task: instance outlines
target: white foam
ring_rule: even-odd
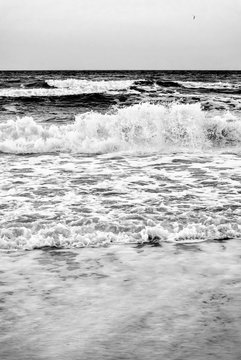
[[[214,89],[218,89],[222,90],[223,89],[236,90],[241,88],[241,84],[237,83],[216,82],[207,82],[189,81],[177,81],[177,83],[187,88],[199,88]]]
[[[103,92],[111,90],[121,90],[130,87],[134,82],[134,80],[104,80],[98,81],[86,80],[70,79],[66,79],[64,80],[46,80],[46,83],[51,86],[58,88],[65,89],[76,89],[76,90],[80,89],[85,93],[92,93]]]
[[[199,104],[185,105],[175,104],[170,107],[146,103],[120,109],[113,113],[103,114],[96,112],[89,112],[77,116],[74,124],[66,125],[45,125],[37,123],[33,118],[29,117],[20,118],[0,124],[0,151],[8,153],[34,153],[57,152],[92,153],[107,153],[119,151],[131,151],[140,150],[144,151],[155,150],[166,150],[176,148],[199,149],[213,145],[222,146],[241,143],[241,122],[231,114],[217,115],[211,118],[201,109]]]
[[[116,91],[126,89],[130,87],[134,82],[134,80],[113,80],[107,81],[105,80],[99,81],[83,80],[71,79],[64,80],[46,80],[47,84],[54,87],[49,89],[41,88],[31,88],[27,89],[21,88],[7,88],[0,89],[0,97],[28,97],[51,96],[62,96],[75,95],[89,93],[102,93],[112,91]]]
[[[178,244],[185,243],[196,243],[206,241],[214,240],[231,239],[236,238],[241,236],[241,226],[237,224],[233,224],[229,223],[225,224],[215,224],[215,220],[208,225],[206,224],[188,224],[187,226],[180,228],[177,225],[176,229],[172,232],[165,229],[161,226],[151,227],[147,227],[143,230],[141,234],[143,242],[149,242],[151,243],[156,242],[160,242],[164,241],[171,242]]]
[[[49,227],[36,224],[31,230],[25,227],[19,227],[8,229],[0,229],[0,249],[23,249],[28,250],[46,247],[68,248],[91,247],[105,246],[113,243],[128,243],[133,242],[132,237],[122,233],[115,234],[111,232],[95,230],[94,227],[78,226],[71,227],[64,224],[58,223]]]
[[[190,224],[180,229],[177,225],[177,229],[173,231],[166,229],[160,225],[145,227],[137,233],[133,230],[133,232],[114,232],[108,231],[108,226],[101,231],[96,229],[94,224],[87,226],[71,226],[61,223],[46,225],[36,223],[31,229],[23,226],[8,228],[4,228],[0,229],[0,249],[23,249],[28,250],[46,247],[67,248],[96,247],[107,246],[111,244],[150,243],[150,244],[157,243],[168,242],[176,244],[184,244],[197,243],[205,241],[214,241],[237,238],[241,236],[241,225],[235,224],[217,224],[213,223],[209,225],[199,224]]]

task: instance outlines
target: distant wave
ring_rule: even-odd
[[[82,89],[84,93],[85,92],[101,92],[111,90],[121,90],[127,88],[132,85],[134,81],[132,80],[101,80],[97,81],[89,80],[69,79],[66,79],[64,80],[46,80],[46,83],[50,86],[63,89]]]
[[[143,87],[143,88],[148,87],[158,86],[162,88],[180,88],[192,90],[199,90],[202,92],[213,92],[220,93],[237,94],[241,94],[241,84],[236,83],[220,82],[209,82],[187,81],[179,81],[161,80],[148,79],[144,80],[137,80],[131,88],[139,90]]]
[[[43,89],[50,89],[54,87],[50,85],[45,81],[43,79],[42,81],[38,80],[35,81],[29,81],[23,84],[22,83],[22,88],[27,88],[31,89],[35,88],[36,90],[36,88]]]
[[[117,102],[124,102],[129,98],[128,94],[119,93],[115,94],[110,92],[108,93],[89,93],[73,94],[56,96],[50,95],[52,96],[33,96],[35,97],[19,96],[17,99],[25,104],[31,103],[29,104],[38,103],[45,104],[50,105],[48,104],[54,105],[61,104],[61,106],[68,106],[73,107],[76,105],[81,105],[92,106],[94,105],[99,106],[106,105],[103,107],[107,107],[111,105],[116,105]]]
[[[236,91],[241,90],[241,84],[230,83],[222,82],[208,82],[188,81],[177,81],[178,84],[186,88],[197,89],[201,89],[220,90],[229,90]]]
[[[65,80],[46,80],[46,82],[28,82],[24,88],[8,88],[0,89],[0,97],[35,97],[66,96],[82,94],[97,93],[101,93],[113,91],[117,91],[129,88],[135,81],[129,80],[112,80],[108,81],[104,80],[100,81],[83,80],[71,79],[67,79]]]
[[[30,117],[25,117],[5,122],[0,124],[0,151],[6,153],[32,153],[67,152],[96,154],[97,153],[108,153],[122,151],[149,151],[154,149],[158,151],[173,149],[200,149],[215,146],[222,147],[241,144],[241,120],[228,113],[211,117],[200,108],[200,104],[173,105],[168,107],[146,103],[120,109],[113,113],[103,114],[96,112],[89,112],[76,116],[75,124],[63,125],[43,125],[36,122]]]

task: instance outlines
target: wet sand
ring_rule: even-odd
[[[0,360],[76,360],[127,359],[210,360],[239,360],[241,355],[241,308],[240,304],[241,292],[241,241],[238,239],[225,242],[212,242],[195,245],[174,245],[165,243],[159,247],[133,247],[125,245],[102,248],[92,248],[78,249],[1,252],[0,277]]]

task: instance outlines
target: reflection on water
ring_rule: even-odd
[[[76,359],[90,360],[101,359],[157,359],[219,359],[223,360],[239,359],[241,331],[240,289],[241,275],[241,243],[238,239],[220,243],[216,242],[202,243],[195,245],[174,245],[165,243],[159,247],[148,247],[112,246],[108,248],[68,250],[51,250],[24,252],[2,252],[0,268],[0,358],[5,360]]]

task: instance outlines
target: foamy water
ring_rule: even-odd
[[[46,84],[53,88],[48,89],[42,88],[20,88],[0,89],[0,97],[36,97],[59,96],[66,96],[82,94],[87,93],[99,93],[111,91],[116,90],[121,90],[130,87],[134,82],[130,80],[118,81],[95,81],[81,80],[69,79],[67,80],[46,80]]]
[[[202,148],[217,147],[224,147],[228,145],[239,145],[241,141],[241,119],[228,112],[222,115],[217,115],[202,111],[199,104],[175,105],[167,106],[144,103],[139,105],[135,105],[103,114],[96,112],[89,112],[76,116],[74,124],[57,126],[58,125],[46,125],[38,124],[32,117],[25,117],[7,121],[0,124],[0,151],[7,153],[37,153],[60,152],[85,153],[89,154],[96,153],[108,153],[126,150],[131,152],[138,150],[174,150],[190,149],[195,151]]]
[[[1,176],[1,236],[0,246],[4,249],[29,249],[49,246],[70,248],[75,247],[108,245],[112,243],[139,243],[157,241],[188,242],[215,240],[240,237],[241,233],[240,211],[240,180],[241,176],[240,163],[240,155],[209,151],[205,153],[183,153],[170,154],[166,153],[136,154],[125,153],[84,156],[77,154],[41,154],[41,156],[21,155],[21,163],[18,155],[6,155],[1,157],[1,167],[5,169]]]
[[[211,89],[216,90],[214,89],[223,90],[227,90],[225,89],[232,90],[241,90],[241,84],[240,82],[236,83],[224,82],[217,81],[215,82],[211,82],[185,81],[178,81],[178,85],[179,84],[187,88],[202,88]]]
[[[109,114],[90,112],[77,116],[73,125],[42,125],[27,117],[8,121],[0,125],[1,152],[6,153],[1,160],[4,171],[1,175],[2,216],[0,235],[0,246],[5,249],[28,249],[46,247],[64,247],[101,246],[113,243],[131,243],[164,241],[175,242],[190,242],[239,237],[241,233],[240,220],[240,151],[241,131],[240,120],[231,114],[211,115],[201,110],[200,105],[173,105],[169,107],[147,103],[117,110]]]

